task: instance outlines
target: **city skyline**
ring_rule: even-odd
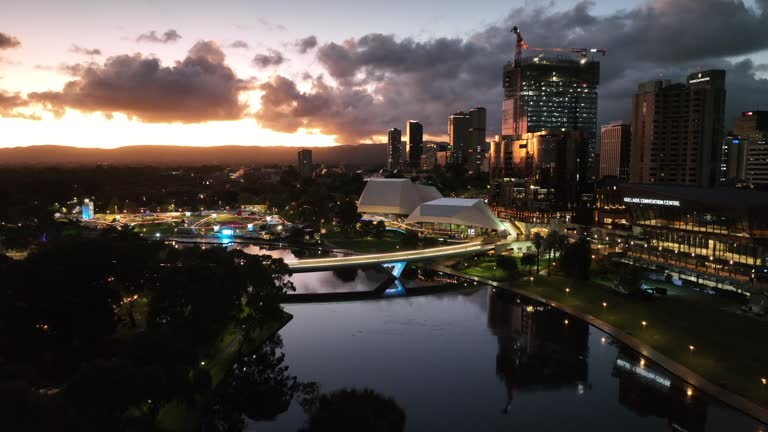
[[[179,16],[175,2],[112,6],[78,1],[64,6],[42,1],[15,3],[8,20],[0,20],[0,125],[7,134],[0,147],[42,144],[58,144],[86,147],[114,147],[139,144],[214,145],[234,144],[311,146],[386,142],[386,129],[411,117],[422,120],[426,139],[446,140],[445,118],[462,107],[485,106],[488,110],[488,135],[501,132],[500,67],[514,56],[514,37],[508,32],[512,24],[520,25],[532,47],[588,46],[609,49],[602,63],[599,124],[618,119],[629,120],[632,94],[638,83],[661,77],[677,81],[697,69],[718,68],[728,70],[726,127],[743,111],[757,109],[768,94],[768,81],[765,77],[768,42],[768,15],[759,6],[765,2],[687,1],[648,1],[579,2],[561,1],[546,9],[520,2],[509,6],[496,1],[468,13],[446,10],[434,2],[421,3],[413,14],[398,14],[397,8],[372,10],[351,4],[342,4],[349,25],[339,26],[332,7],[305,6],[329,19],[322,27],[270,3],[254,11],[243,2],[229,2],[214,13],[210,6],[197,6]],[[717,10],[723,23],[738,24],[748,38],[724,40],[718,36],[720,23],[700,27],[700,20]],[[353,19],[373,12],[384,18],[373,26]],[[684,32],[689,38],[671,37]]]

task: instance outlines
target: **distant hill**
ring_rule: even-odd
[[[234,165],[246,165],[261,166],[275,164],[296,164],[298,147],[225,146],[213,147],[202,147],[147,145],[128,146],[114,149],[94,149],[52,145],[39,145],[26,147],[0,148],[0,165],[92,165],[101,164],[145,166]],[[347,164],[362,167],[377,167],[384,166],[386,161],[386,144],[363,144],[359,145],[343,145],[331,147],[313,147],[313,162],[330,165]]]

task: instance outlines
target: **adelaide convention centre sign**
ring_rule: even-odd
[[[666,200],[646,198],[630,197],[624,197],[624,203],[639,204],[653,205],[668,206],[673,206],[678,207],[681,205],[679,200]]]

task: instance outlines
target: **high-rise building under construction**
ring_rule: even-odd
[[[504,138],[515,139],[529,133],[547,131],[558,132],[577,129],[582,135],[587,147],[588,164],[593,163],[596,146],[597,130],[597,113],[598,87],[600,75],[600,63],[592,58],[585,57],[577,58],[539,56],[518,59],[505,65],[503,75],[504,96],[502,122],[502,134]]]

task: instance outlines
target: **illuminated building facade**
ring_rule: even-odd
[[[747,291],[765,289],[768,285],[768,193],[750,189],[726,188],[701,188],[686,186],[636,184],[629,183],[611,189],[619,191],[620,195],[605,195],[606,199],[597,203],[598,218],[609,215],[610,219],[601,219],[604,224],[614,221],[631,224],[631,235],[624,238],[598,238],[611,242],[610,247],[619,247],[618,251],[623,252],[636,260],[669,267],[695,280],[708,280],[716,286]]]
[[[598,88],[600,76],[600,63],[589,59],[576,59],[561,57],[536,56],[522,59],[519,66],[520,72],[513,63],[505,64],[503,74],[504,100],[502,118],[502,135],[506,138],[537,132],[548,131],[577,130],[582,132],[586,144],[590,163],[593,159],[596,149]],[[519,112],[514,111],[519,105]]]
[[[516,139],[498,137],[492,142],[489,156],[490,173],[492,181],[490,203],[496,207],[542,211],[565,210],[573,208],[579,197],[579,186],[585,182],[586,176],[587,164],[583,163],[587,150],[583,135],[580,131],[531,132]]]
[[[629,177],[631,134],[631,127],[619,121],[610,123],[601,127],[600,154],[599,162],[600,168],[599,173],[599,177],[614,176],[624,181],[628,181]]]
[[[486,109],[483,107],[475,107],[469,111],[470,122],[469,137],[469,145],[467,151],[466,167],[471,171],[477,171],[482,170],[486,156],[487,151],[486,140]]]
[[[297,166],[300,177],[312,177],[313,173],[312,156],[312,151],[307,149],[302,149],[298,151],[298,166]]]
[[[725,70],[710,70],[689,74],[686,83],[671,84],[669,80],[641,83],[633,99],[631,165],[630,181],[634,183],[684,184],[702,187],[713,187],[720,179],[725,99]]]
[[[394,171],[400,168],[400,163],[402,156],[402,147],[401,132],[398,128],[393,128],[388,130],[387,159],[387,169]]]
[[[419,121],[409,120],[406,124],[406,131],[407,143],[405,155],[405,159],[410,167],[418,168],[420,164],[423,151],[423,126]]]
[[[471,119],[469,114],[463,111],[458,111],[449,117],[448,129],[449,141],[452,153],[451,158],[451,163],[456,164],[463,164],[466,160],[468,151],[470,144],[470,139]]]
[[[738,173],[737,177],[744,179],[753,184],[762,185],[768,184],[768,111],[750,111],[742,113],[741,117],[737,120],[734,126],[734,133],[739,137],[741,146],[741,156],[738,160],[737,167],[742,169]]]
[[[82,214],[81,216],[83,220],[89,220],[93,218],[94,212],[94,207],[93,202],[88,199],[84,199],[82,206]]]

